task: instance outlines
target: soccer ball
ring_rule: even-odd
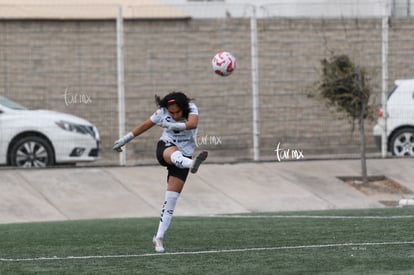
[[[234,56],[231,53],[227,52],[219,52],[213,57],[212,61],[212,65],[213,71],[217,74],[221,76],[227,76],[229,75],[235,70],[236,66],[236,60]]]

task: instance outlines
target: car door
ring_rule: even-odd
[[[387,108],[389,117],[388,122],[391,132],[393,128],[394,129],[404,125],[414,125],[414,82],[407,82],[398,87],[391,95],[387,103]]]

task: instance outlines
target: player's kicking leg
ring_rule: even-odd
[[[207,151],[202,151],[196,158],[193,163],[192,167],[191,168],[191,173],[196,173],[202,162],[203,162],[207,159],[208,153]]]
[[[202,162],[203,162],[207,159],[208,153],[207,151],[202,151],[194,160],[190,158],[183,156],[183,154],[179,151],[177,150],[170,154],[171,163],[177,167],[180,168],[190,168],[191,173],[196,173],[198,170]]]

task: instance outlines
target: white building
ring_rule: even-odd
[[[244,17],[251,14],[253,6],[255,9],[257,17],[357,17],[378,17],[387,14],[400,17],[411,16],[414,9],[414,5],[411,0],[158,0],[165,4],[177,6],[184,11],[188,13],[194,18],[207,17]]]

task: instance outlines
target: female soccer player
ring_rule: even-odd
[[[113,149],[119,152],[122,151],[121,147],[154,126],[158,125],[164,128],[156,149],[156,154],[158,162],[168,170],[167,183],[167,190],[165,194],[165,199],[162,207],[161,216],[157,232],[153,238],[153,242],[156,252],[163,253],[165,250],[163,246],[164,235],[170,224],[177,200],[183,188],[190,169],[192,173],[196,173],[201,163],[207,158],[208,152],[203,150],[194,161],[192,158],[195,148],[196,130],[198,123],[198,110],[196,105],[182,92],[171,92],[163,98],[156,96],[156,102],[159,108],[146,120],[137,126],[128,134],[115,141]]]

